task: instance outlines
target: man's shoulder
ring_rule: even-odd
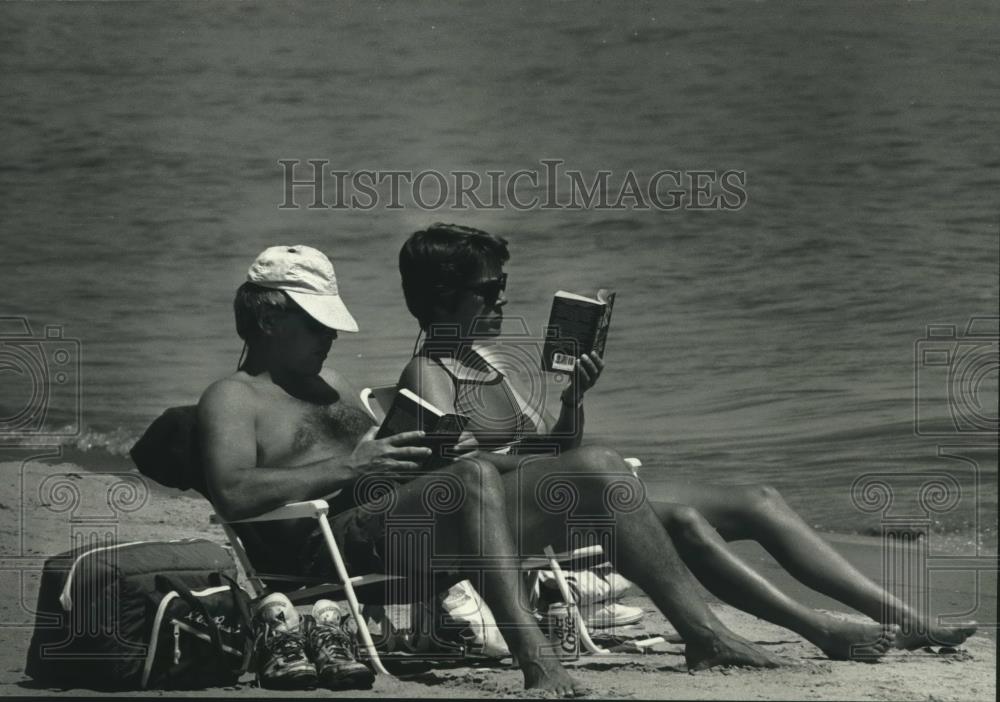
[[[252,411],[256,403],[257,391],[244,373],[236,372],[212,383],[203,393],[198,404],[200,413],[220,411],[233,412],[243,412]]]
[[[356,404],[360,403],[358,387],[344,374],[329,366],[324,366],[320,372],[320,378],[342,398],[350,400],[349,404]]]
[[[349,384],[346,377],[331,366],[324,365],[319,374],[321,378],[333,387],[341,385]]]

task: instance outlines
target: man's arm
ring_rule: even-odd
[[[212,385],[201,398],[198,409],[202,457],[206,473],[206,482],[213,505],[223,519],[234,520],[256,515],[290,502],[319,498],[348,485],[367,471],[388,469],[399,470],[415,469],[417,465],[406,458],[424,458],[430,452],[427,448],[399,445],[423,436],[422,432],[410,432],[374,442],[375,427],[369,431],[349,456],[335,456],[296,467],[265,467],[256,465],[255,397],[252,389],[236,381],[222,380]]]

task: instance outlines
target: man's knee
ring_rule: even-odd
[[[493,464],[488,461],[478,458],[457,460],[451,467],[450,472],[460,484],[468,507],[491,509],[503,509],[505,500],[505,493],[502,479],[499,472]]]
[[[617,479],[623,474],[631,474],[623,458],[613,449],[601,446],[589,446],[577,449],[573,452],[572,457],[575,469],[597,477],[605,476],[609,478]]]

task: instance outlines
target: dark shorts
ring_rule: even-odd
[[[354,576],[386,571],[385,551],[386,511],[367,510],[364,506],[351,506],[331,500],[330,526],[349,575]],[[298,562],[305,575],[336,578],[337,573],[321,529],[318,524],[307,536],[299,554]]]
[[[411,573],[400,570],[450,569],[455,554],[438,553],[435,549],[436,514],[454,512],[459,506],[455,499],[464,499],[465,493],[455,476],[443,472],[434,479],[420,481],[381,474],[368,485],[358,484],[329,499],[329,523],[350,577],[374,573],[389,573],[410,577]],[[336,577],[336,571],[319,524],[309,526],[305,537],[296,542],[303,544],[297,551],[297,571],[302,574],[319,577]],[[426,568],[419,563],[427,558]]]

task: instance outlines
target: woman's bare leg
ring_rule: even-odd
[[[792,575],[802,583],[851,607],[882,623],[899,625],[900,630],[895,643],[899,648],[915,648],[928,645],[956,645],[975,632],[975,627],[932,626],[927,614],[917,612],[866,577],[821,537],[787,505],[777,490],[768,486],[742,487],[717,487],[671,481],[658,485],[672,502],[693,506],[727,541],[756,540]],[[650,502],[662,523],[670,517],[670,502]]]
[[[663,510],[665,526],[685,563],[708,590],[724,601],[754,615],[800,634],[833,659],[873,660],[884,654],[892,644],[893,631],[880,624],[860,624],[841,620],[804,606],[784,594],[732,553],[725,542],[699,512],[688,505],[674,505]]]

